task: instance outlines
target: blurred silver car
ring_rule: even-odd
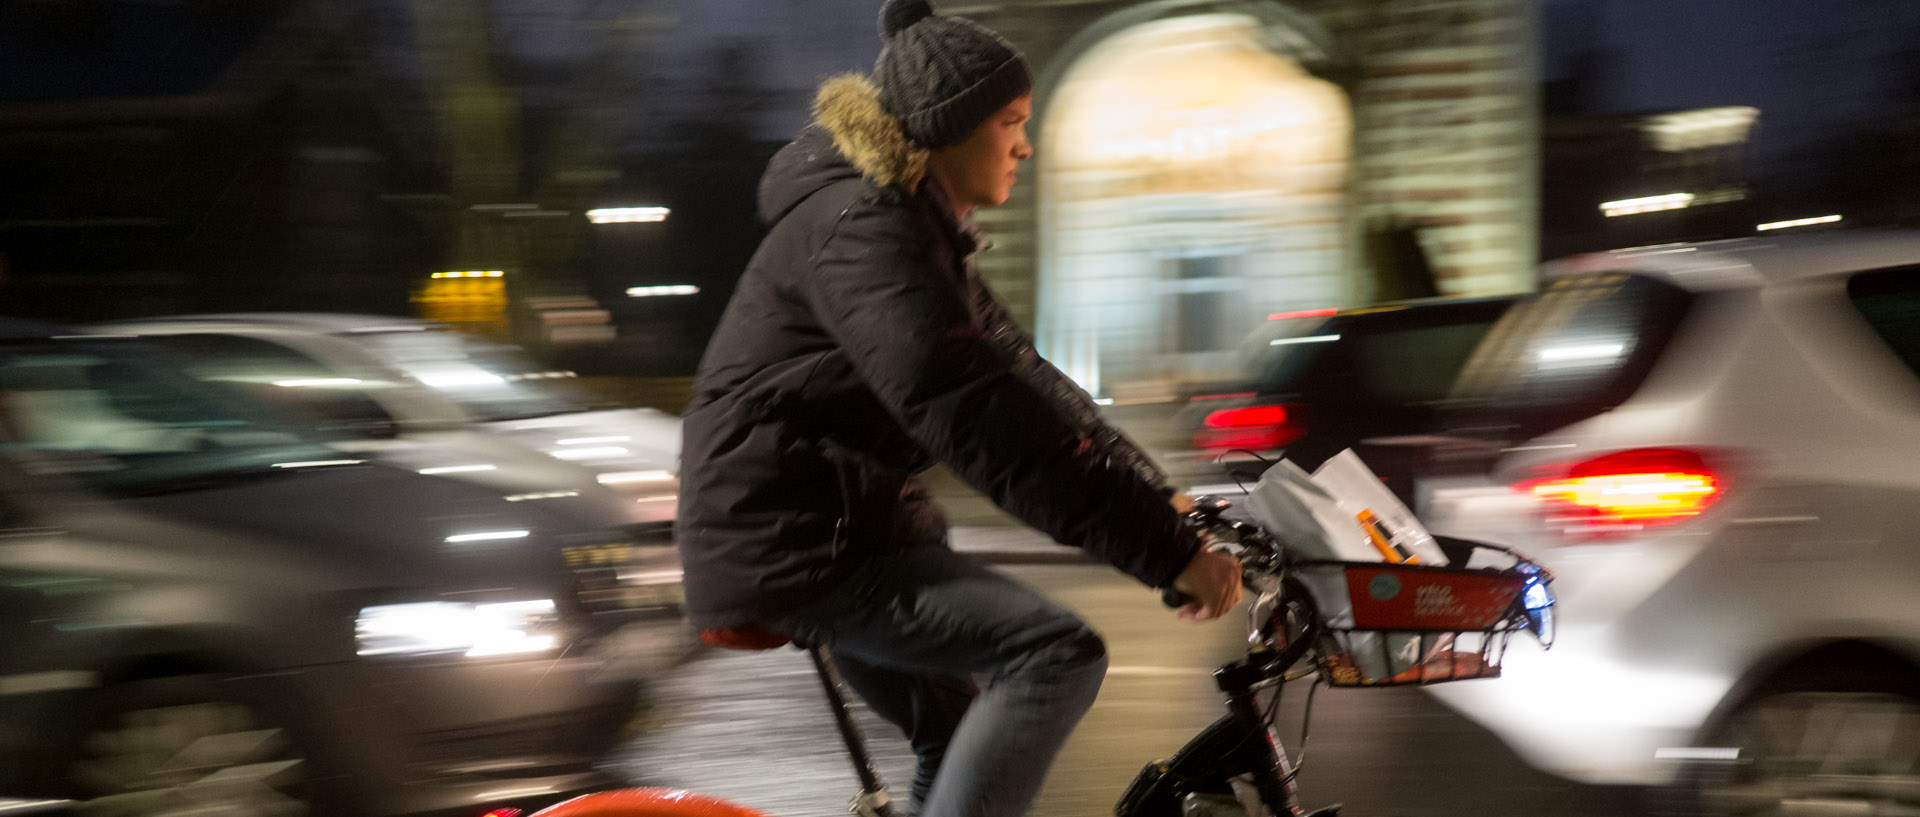
[[[599,523],[578,496],[513,497],[475,484],[344,457],[275,424],[263,412],[184,374],[140,344],[0,321],[0,784],[9,794],[84,799],[97,814],[348,814],[479,813],[498,804],[547,799],[612,783],[595,765],[619,740],[638,702],[637,687],[682,642],[675,580],[651,582],[635,557],[642,544]]]
[[[424,472],[503,484],[525,492],[538,485],[590,494],[612,493],[629,523],[663,527],[672,523],[676,505],[680,418],[654,409],[605,406],[570,381],[572,374],[543,368],[513,348],[429,322],[371,315],[299,313],[250,313],[183,316],[122,322],[101,326],[100,330],[137,335],[171,350],[200,378],[240,388],[330,431],[335,447],[408,465]]]
[[[1425,514],[1434,532],[1518,546],[1557,571],[1559,638],[1550,653],[1516,642],[1499,681],[1436,686],[1431,693],[1499,734],[1532,764],[1593,783],[1670,784],[1671,805],[1710,814],[1909,814],[1920,812],[1920,339],[1920,234],[1838,234],[1659,247],[1575,257],[1546,266],[1541,292],[1513,307],[1476,350],[1455,388],[1477,428],[1506,431],[1490,484],[1428,485]]]

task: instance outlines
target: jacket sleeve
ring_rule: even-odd
[[[1039,354],[1030,336],[1015,323],[1002,303],[982,283],[975,293],[975,314],[980,315],[986,335],[1011,359],[1018,375],[1048,397],[1081,436],[1091,440],[1099,453],[1133,470],[1143,479],[1169,497],[1172,492],[1166,474],[1134,441],[1117,428],[1107,423],[1089,393]]]
[[[1152,587],[1168,587],[1200,546],[1157,488],[1128,467],[1100,454],[1038,389],[1015,374],[1012,360],[974,325],[962,289],[931,256],[932,247],[909,211],[868,200],[843,211],[805,274],[806,296],[825,330],[849,356],[857,372],[915,439],[1007,512],[1067,545],[1079,546]]]

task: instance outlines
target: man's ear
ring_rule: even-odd
[[[909,162],[903,175],[900,185],[911,194],[917,194],[919,186],[928,173],[928,164],[931,154],[924,150],[918,150]]]

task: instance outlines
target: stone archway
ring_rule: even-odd
[[[1078,53],[1046,97],[1039,140],[1041,245],[1037,329],[1045,353],[1091,392],[1112,396],[1164,386],[1177,378],[1212,376],[1228,365],[1233,344],[1271,311],[1345,303],[1349,298],[1345,194],[1352,141],[1352,115],[1345,93],[1273,48],[1272,22],[1216,7],[1126,25]]]

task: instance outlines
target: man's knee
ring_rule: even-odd
[[[1098,679],[1103,678],[1108,666],[1108,653],[1104,641],[1098,633],[1076,618],[1068,616],[1050,622],[1035,632],[1023,661],[1013,668],[1016,674],[1036,676],[1069,676]]]
[[[1060,642],[1060,648],[1067,657],[1066,661],[1072,666],[1104,674],[1109,664],[1108,652],[1103,639],[1099,634],[1083,624],[1074,631],[1063,637]]]

